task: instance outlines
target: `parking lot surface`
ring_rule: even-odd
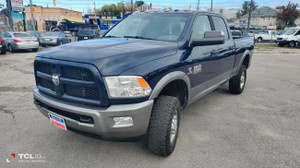
[[[9,53],[0,56],[0,150],[0,167],[128,167],[132,168],[137,167],[226,167],[230,168],[241,167],[268,167],[272,168],[281,167],[300,167],[300,53],[300,49],[279,48],[274,45],[258,44],[253,55],[252,64],[248,72],[248,79],[244,93],[240,95],[233,95],[228,92],[228,83],[200,99],[186,108],[182,113],[180,130],[176,148],[173,154],[166,158],[159,157],[148,152],[143,139],[133,142],[124,142],[108,141],[93,137],[89,137],[61,130],[51,125],[49,120],[41,114],[34,106],[32,92],[35,85],[33,70],[33,62],[36,52],[27,52]],[[17,154],[29,154],[43,156],[42,162],[22,162]],[[16,158],[11,157],[11,153],[16,153]]]

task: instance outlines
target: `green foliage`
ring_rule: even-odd
[[[240,17],[245,15],[249,13],[250,9],[251,5],[252,7],[252,11],[257,9],[258,6],[256,2],[254,0],[252,4],[251,1],[244,1],[242,5],[242,10],[240,11],[236,14],[237,18],[241,18]]]
[[[143,5],[144,3],[144,1],[135,1],[135,5],[138,6],[138,7]]]
[[[280,12],[277,13],[278,25],[278,26],[285,27],[291,27],[296,26],[295,21],[300,15],[299,11],[297,10],[298,4],[291,3],[289,2],[290,3],[286,6],[284,6],[280,7]]]

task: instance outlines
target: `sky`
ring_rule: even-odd
[[[81,12],[86,13],[88,8],[94,8],[94,1],[97,9],[106,4],[116,4],[119,2],[130,2],[130,0],[56,0],[56,7],[66,8],[68,9],[75,10]],[[191,5],[191,9],[196,9],[198,0],[144,0],[144,2],[148,4],[152,3],[154,8],[162,8],[171,7],[174,9],[182,9],[187,8]],[[214,8],[241,8],[242,6],[243,0],[213,0]],[[264,6],[274,7],[283,5],[287,5],[289,1],[293,3],[297,3],[300,7],[300,0],[255,0],[259,7]],[[53,7],[53,0],[32,0],[33,4],[46,7]],[[211,0],[200,0],[200,9],[204,10],[210,7]],[[29,0],[23,0],[24,5],[29,4]]]

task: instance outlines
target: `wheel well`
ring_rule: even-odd
[[[180,103],[182,108],[185,108],[186,104],[187,106],[188,98],[188,89],[186,83],[182,80],[175,80],[166,85],[160,93],[159,96],[162,95],[177,97]]]
[[[247,55],[244,60],[242,64],[243,65],[247,66],[245,67],[248,68],[249,66],[250,61],[250,57],[251,56]]]

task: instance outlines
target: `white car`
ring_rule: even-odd
[[[276,31],[272,30],[267,30],[269,31],[258,32],[260,33],[255,34],[255,40],[258,42],[267,41],[271,41],[276,40],[278,36],[280,33]]]
[[[295,28],[291,28],[286,31],[283,35],[277,37],[277,40],[275,41],[277,45],[281,47],[287,45],[290,47],[294,47],[296,46],[296,42],[300,40],[300,27],[293,27]]]

